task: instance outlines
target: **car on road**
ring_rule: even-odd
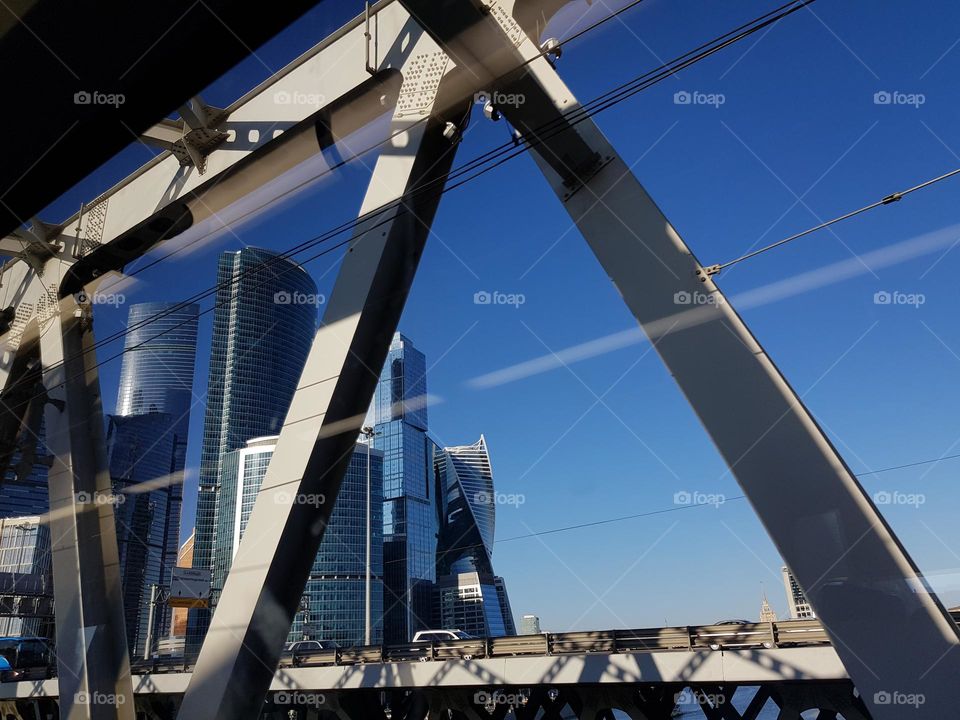
[[[326,640],[302,640],[288,643],[283,652],[284,656],[292,658],[293,664],[299,664],[304,657],[317,653],[339,649],[341,647],[338,642]]]
[[[469,639],[473,639],[472,636],[460,630],[423,630],[418,632],[414,635],[412,643],[426,643],[430,642]]]

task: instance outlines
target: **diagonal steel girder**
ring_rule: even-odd
[[[241,718],[263,703],[323,535],[407,297],[439,200],[443,181],[452,164],[457,144],[457,129],[464,125],[470,108],[461,91],[448,113],[437,106],[437,88],[420,113],[405,113],[402,104],[395,113],[389,132],[391,139],[377,160],[361,210],[361,217],[340,270],[258,496],[229,573],[178,716],[179,720]],[[414,63],[437,46],[424,34],[411,56]],[[437,72],[446,76],[446,59]]]
[[[824,624],[848,672],[877,720],[950,716],[956,703],[955,683],[960,674],[959,631],[904,548],[790,385],[682,239],[540,52],[535,39],[516,34],[516,16],[523,3],[500,2],[492,9],[478,0],[400,0],[412,15],[451,56],[491,82],[489,89],[524,101],[498,108],[530,145],[536,162],[696,412]],[[915,706],[882,702],[896,693],[922,698]],[[705,297],[710,301],[696,306],[678,305],[677,297]]]
[[[41,274],[28,262],[14,263],[3,272],[0,304],[17,307],[17,317],[2,338],[3,350],[0,360],[0,405],[10,421],[3,429],[6,435],[16,435],[20,409],[14,399],[27,392],[30,405],[42,408],[46,424],[45,445],[54,457],[48,473],[49,511],[47,518],[51,539],[60,717],[71,720],[133,720],[134,696],[126,643],[112,487],[106,460],[99,381],[93,347],[90,301],[58,294],[57,284],[70,269],[75,238],[61,234],[62,252],[44,261]],[[25,415],[20,447],[36,444],[39,423],[27,423]],[[38,363],[42,384],[29,382]]]

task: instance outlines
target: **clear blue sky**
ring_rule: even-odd
[[[758,615],[762,583],[780,615],[786,612],[778,555],[745,500],[526,539],[503,541],[535,531],[637,513],[672,509],[677,491],[740,495],[739,489],[659,360],[640,342],[493,389],[479,390],[469,381],[486,373],[634,327],[635,323],[530,159],[522,157],[445,196],[400,328],[428,355],[431,429],[440,442],[459,445],[487,435],[498,492],[522,494],[525,503],[498,508],[495,565],[507,581],[515,614],[534,612],[550,630],[702,623]],[[703,263],[719,262],[960,166],[958,5],[947,0],[920,3],[820,1],[769,31],[725,51],[598,116],[599,124]],[[960,452],[960,327],[956,321],[959,250],[923,256],[745,310],[744,317],[855,471],[864,472]],[[558,69],[583,101],[778,5],[757,1],[650,0],[567,47]],[[732,296],[958,224],[958,178],[721,274],[718,285]],[[350,218],[358,209],[369,170],[357,162],[278,212],[268,213],[184,259],[170,260],[142,275],[126,302],[181,299],[214,283],[216,254],[245,244],[284,249]],[[924,494],[923,505],[880,508],[947,605],[960,604],[960,524],[956,523],[960,460],[946,461],[863,478],[867,490]],[[327,1],[207,90],[207,101],[224,106],[355,14],[363,4]],[[61,219],[151,155],[135,144],[44,212],[44,219]],[[203,318],[184,514],[184,533],[192,526],[210,320]],[[508,129],[475,116],[459,153],[462,162],[506,140]],[[474,305],[475,291],[522,293],[526,301],[520,308]],[[100,307],[96,329],[101,338],[124,326],[127,311]],[[336,258],[329,255],[307,266],[325,293],[331,288]],[[921,307],[874,304],[879,291],[924,294]],[[721,106],[674,104],[677,91],[723,94]],[[875,92],[922,93],[923,105],[874,104]],[[102,367],[105,406],[113,409],[119,360]],[[580,26],[624,3],[597,1]],[[568,10],[576,20],[587,7],[581,0]],[[560,21],[552,33],[569,33]]]

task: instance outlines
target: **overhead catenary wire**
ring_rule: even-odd
[[[568,125],[576,125],[690,66],[784,18],[816,0],[794,0],[735,28],[662,65],[612,89],[583,105],[565,112],[563,117],[573,117]],[[530,130],[521,143],[508,142],[471,160],[447,174],[415,188],[410,194],[433,193],[442,194],[462,186],[550,139],[568,127],[562,118]],[[146,325],[157,322],[167,316],[216,293],[219,289],[239,284],[247,273],[263,272],[268,265],[281,262],[331,239],[363,223],[391,211],[401,204],[402,200],[387,203],[321,234],[312,237],[256,267],[243,272],[223,283],[218,283],[163,311],[95,343],[80,352],[79,356],[120,339]],[[284,273],[306,264],[350,242],[350,238],[284,269]],[[149,340],[127,348],[92,366],[98,367],[142,346]],[[171,332],[193,319],[189,319],[164,329],[150,339]],[[599,21],[573,37],[578,37],[603,23]],[[210,313],[219,306],[215,302],[212,307],[203,310],[200,315]],[[390,221],[389,217],[366,229],[378,227]],[[63,364],[67,360],[51,365],[50,370]],[[65,385],[69,378],[48,389]],[[127,275],[132,276],[144,271],[145,267]],[[153,261],[151,266],[169,256]],[[452,179],[459,179],[454,183],[448,183]],[[639,0],[628,7],[639,4]]]
[[[691,503],[639,513],[611,517],[583,523],[573,524],[528,533],[495,540],[495,544],[534,538],[576,530],[602,526],[637,519],[656,516],[676,512],[706,507],[717,507],[728,502],[744,500],[746,496],[742,494],[723,498],[722,502],[709,502]],[[855,477],[860,478],[908,468],[931,464],[949,460],[960,459],[960,454],[953,454],[906,463],[854,474]],[[483,544],[477,543],[448,547],[447,552],[480,548]],[[384,561],[384,565],[396,562],[404,562],[402,558],[397,560]]]
[[[882,199],[824,222],[726,262],[706,268],[709,274],[715,274],[727,268],[755,257],[835,224],[875,209],[898,202],[908,195],[960,174],[960,167],[902,191],[896,192],[886,196]]]
[[[729,31],[601,95],[584,105],[565,112],[564,116],[576,116],[571,123],[575,125],[711,55],[718,49],[739,41],[815,1],[811,0],[793,0]],[[565,128],[562,118],[528,131],[531,136],[518,145],[513,142],[504,143],[456,168],[447,175],[417,188],[413,193],[430,191],[432,185],[443,184],[476,170],[465,179],[445,186],[440,193],[458,188],[549,139]],[[98,348],[121,339],[143,326],[160,320],[216,293],[221,287],[239,284],[247,273],[262,272],[264,265],[239,274],[224,283],[219,283],[156,314],[96,342],[81,352],[93,352]],[[332,229],[308,239],[271,259],[265,264],[279,263],[335,237],[359,224],[391,210],[398,204],[393,202],[374,209],[355,219],[351,219]],[[600,26],[617,14],[605,17],[563,41],[569,42]],[[180,248],[126,275],[132,277],[184,249]],[[128,348],[98,364],[112,361],[126,352],[140,347],[142,343]],[[351,157],[355,159],[382,144],[386,139]],[[323,252],[301,261],[301,266],[327,253]],[[173,331],[190,320],[168,328],[157,336]],[[636,0],[620,10],[624,11],[637,5],[643,0]],[[329,168],[328,173],[346,163],[349,159]],[[350,240],[336,244],[332,249],[340,248]],[[302,183],[279,197],[302,187]],[[205,314],[215,309],[216,305],[200,313]],[[601,100],[604,105],[594,107]],[[489,160],[498,160],[490,165]]]

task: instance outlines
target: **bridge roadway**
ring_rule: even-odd
[[[711,709],[741,686],[756,687],[757,711],[769,698],[787,713],[812,708],[844,712],[847,719],[870,718],[856,700],[847,673],[817,620],[770,623],[565,633],[404,645],[345,648],[284,660],[276,671],[262,717],[288,718],[292,709],[298,718],[383,719],[388,706],[390,719],[440,717],[490,718],[486,708],[496,711],[512,706],[518,718],[552,706],[558,718],[562,707],[577,717],[596,719],[615,707],[640,720],[668,719],[677,703],[695,701]],[[161,661],[134,665],[137,711],[154,720],[170,719],[192,675],[189,663]],[[43,706],[59,695],[56,678],[0,684],[0,711],[5,711],[13,700],[23,719],[48,716]],[[752,718],[731,707],[718,708],[716,717]]]

